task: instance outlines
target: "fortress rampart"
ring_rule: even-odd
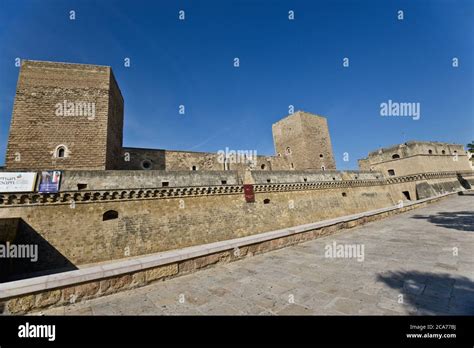
[[[437,142],[410,141],[406,143],[380,149],[369,153],[367,158],[358,160],[360,169],[365,170],[379,171],[386,176],[399,176],[408,175],[414,173],[455,170],[456,171],[466,171],[471,170],[468,155],[462,145]]]
[[[464,190],[466,185],[474,184],[474,173],[438,172],[391,178],[322,181],[254,184],[255,203],[245,202],[243,184],[199,186],[113,189],[68,191],[52,194],[0,194],[0,220],[19,219],[21,224],[3,230],[3,240],[41,240],[44,250],[36,267],[53,267],[52,255],[61,255],[58,269],[73,265],[77,266],[199,245],[241,237],[390,206],[406,201],[431,197],[444,193]],[[111,219],[105,219],[111,211],[117,214]]]

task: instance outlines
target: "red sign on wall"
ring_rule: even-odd
[[[247,203],[251,203],[255,202],[255,197],[254,188],[252,184],[244,184],[244,191],[245,199]]]

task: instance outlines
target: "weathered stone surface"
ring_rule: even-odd
[[[145,271],[145,276],[146,282],[154,281],[155,280],[174,275],[178,273],[178,264],[170,264],[172,265],[167,265],[150,269]]]
[[[336,168],[333,156],[332,147],[326,118],[310,114],[302,111],[298,111],[274,124],[272,127],[273,135],[277,157],[281,159],[285,166],[279,165],[285,169],[305,170],[309,169],[318,170],[333,170]]]
[[[223,264],[182,277],[177,277],[142,288],[136,289],[89,301],[71,309],[70,315],[89,310],[96,314],[209,314],[316,315],[437,315],[441,314],[474,315],[472,260],[471,256],[461,250],[471,250],[474,246],[471,231],[462,229],[465,216],[455,212],[466,211],[472,206],[473,195],[448,198],[438,204],[412,211],[347,231],[231,263]],[[364,259],[361,263],[354,258],[331,258],[325,256],[325,247],[334,243],[347,245],[360,244],[365,246]],[[456,257],[446,245],[446,240],[463,247]],[[442,223],[432,220],[432,216],[453,216]],[[456,266],[456,272],[438,267],[440,263]]]
[[[132,274],[132,279],[130,285],[132,287],[143,286],[146,282],[146,273],[145,271],[141,271]]]
[[[8,312],[12,314],[21,314],[29,311],[34,307],[35,303],[35,295],[28,295],[22,297],[9,300],[7,308],[8,308]]]
[[[123,99],[110,67],[78,64],[31,61],[22,61],[7,148],[6,165],[8,170],[75,169],[115,169],[122,163]],[[86,102],[88,107],[94,105],[93,117],[81,111],[73,115],[65,115],[57,112],[58,105],[64,105],[74,105],[72,110],[78,110],[75,106]],[[61,158],[54,155],[58,146],[65,146],[65,156]]]
[[[62,295],[62,291],[60,290],[51,290],[53,291],[49,291],[41,293],[36,296],[36,300],[35,307],[40,308],[49,306],[58,303],[60,300]]]
[[[224,263],[228,262],[232,259],[230,251],[223,251],[225,252],[214,253],[216,254],[207,255],[193,259],[184,261],[179,263],[178,268],[179,266],[179,273],[187,273],[202,268],[219,263]]]
[[[116,292],[123,289],[128,288],[131,286],[133,278],[131,274],[127,274],[122,276],[106,279],[101,281],[100,284],[100,289],[101,293],[108,294]]]
[[[74,303],[83,299],[91,298],[98,293],[100,288],[100,283],[97,281],[88,283],[82,284],[72,287],[65,288],[63,291],[63,301],[66,303]]]
[[[387,176],[389,170],[393,170],[395,176],[400,176],[427,172],[450,171],[458,171],[471,170],[468,156],[462,145],[456,144],[437,142],[431,142],[412,141],[386,148],[379,149],[370,153],[367,158],[359,160],[359,167],[363,170],[372,170],[381,172]],[[434,190],[432,187],[425,187],[421,186],[420,189],[426,193],[432,190],[431,195],[435,191],[440,191],[439,188]],[[422,192],[420,196],[424,196]],[[459,186],[459,183],[454,184]]]

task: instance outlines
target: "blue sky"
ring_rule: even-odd
[[[109,65],[113,69],[125,100],[124,146],[216,152],[221,149],[250,150],[269,155],[274,153],[271,125],[288,114],[288,105],[327,117],[338,169],[357,169],[357,159],[366,156],[369,151],[410,140],[432,140],[466,144],[474,138],[474,2],[453,0],[437,1],[348,1],[282,0],[196,1],[118,1],[0,0],[0,164],[3,163],[18,73],[14,58]],[[380,117],[380,104],[389,100],[420,103],[421,116],[418,121],[408,117]],[[181,8],[186,14],[186,21],[178,21],[178,12]],[[404,21],[397,20],[397,10],[404,10]],[[69,10],[76,11],[76,21],[69,20]],[[459,58],[459,67],[452,68],[452,57]],[[349,68],[343,68],[343,57],[349,57]],[[178,113],[179,104],[185,105],[185,116]],[[233,67],[234,57],[240,58],[240,68]],[[288,20],[288,10],[294,10],[295,20]],[[124,66],[125,57],[132,59],[130,68]],[[343,152],[349,153],[349,162],[343,161]]]

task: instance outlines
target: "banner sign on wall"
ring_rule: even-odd
[[[35,189],[37,174],[29,172],[8,172],[0,172],[0,193],[19,192],[33,192]]]
[[[255,196],[254,189],[253,185],[249,184],[245,184],[243,185],[244,189],[244,193],[245,199],[247,203],[251,203],[255,202]]]
[[[59,191],[59,188],[61,176],[61,172],[59,171],[45,171],[41,172],[41,180],[39,188],[39,192],[42,193],[55,193]]]

